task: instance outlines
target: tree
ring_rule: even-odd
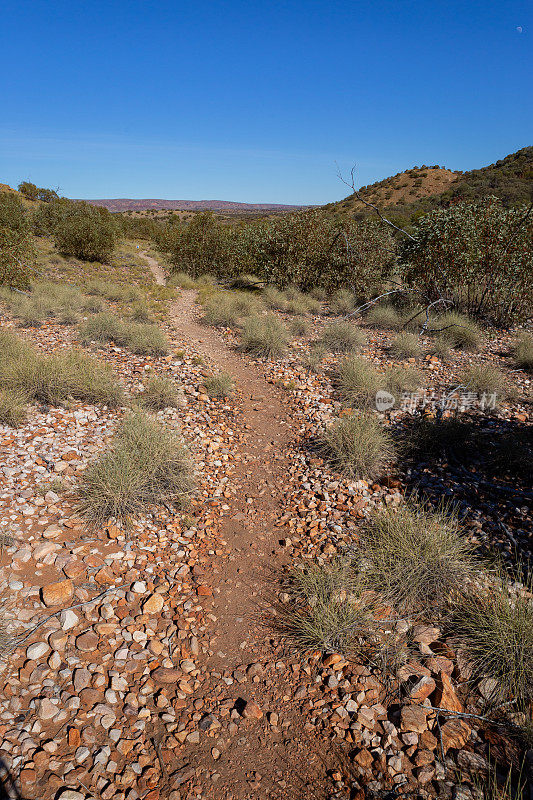
[[[32,200],[37,200],[39,191],[38,187],[34,184],[28,181],[23,181],[18,185],[18,189],[20,193],[24,195],[27,199]]]
[[[23,203],[16,195],[9,193],[0,193],[0,285],[5,285],[16,288],[26,288],[30,282],[30,268],[34,255],[31,236],[27,216]]]
[[[95,207],[83,202],[71,202],[65,207],[54,228],[53,236],[56,247],[63,255],[72,256],[89,261],[108,261],[113,251],[118,237],[118,227],[112,216],[106,209]]]

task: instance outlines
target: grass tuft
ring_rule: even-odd
[[[369,406],[375,400],[375,396],[382,383],[381,377],[368,360],[362,357],[354,356],[349,356],[341,361],[333,378],[333,382],[342,399],[351,406],[360,408]]]
[[[479,364],[471,367],[462,375],[460,381],[470,391],[476,392],[479,396],[496,394],[497,400],[503,400],[512,392],[508,378],[501,370],[489,364]]]
[[[135,354],[144,355],[165,355],[168,351],[168,341],[162,330],[155,325],[123,321],[112,313],[101,313],[90,318],[79,327],[82,344],[88,345],[92,342],[113,342],[117,345],[128,349]]]
[[[356,300],[353,293],[346,289],[341,289],[334,293],[329,300],[329,308],[332,314],[339,315],[347,315],[356,309]]]
[[[223,399],[230,397],[234,390],[234,384],[232,376],[226,372],[220,372],[216,374],[208,377],[203,380],[203,385],[209,397]]]
[[[398,359],[413,358],[420,356],[422,350],[419,339],[416,335],[406,332],[402,332],[395,338],[390,347],[390,352],[393,357]]]
[[[0,388],[0,424],[12,427],[17,427],[25,422],[26,416],[26,410],[25,405],[28,399],[23,392]]]
[[[177,439],[175,435],[141,412],[135,412],[124,419],[115,436],[111,449],[105,453],[86,470],[81,481],[79,511],[95,526],[104,525],[111,517],[123,522],[145,510],[148,504],[178,503],[193,487],[192,466],[188,451]]]
[[[370,309],[364,318],[364,322],[367,327],[389,329],[397,329],[401,323],[401,318],[397,311],[393,306],[385,304],[375,304]]]
[[[175,382],[168,378],[153,375],[146,380],[144,390],[138,397],[139,403],[144,407],[153,410],[162,410],[166,408],[175,408],[183,406],[183,398],[177,388]]]
[[[275,315],[271,314],[257,316],[251,316],[244,321],[241,337],[241,349],[257,356],[272,358],[282,355],[286,348],[288,341],[288,334],[286,328]]]
[[[372,479],[380,476],[388,463],[394,459],[396,454],[392,438],[375,416],[369,413],[359,415],[352,415],[341,417],[326,428],[319,438],[319,450],[335,469],[354,478]]]
[[[326,325],[323,330],[322,335],[319,341],[329,352],[346,353],[358,349],[364,346],[366,342],[366,338],[363,331],[355,325],[349,322],[340,321]]]
[[[513,354],[516,365],[521,368],[528,370],[533,370],[533,334],[529,333],[523,333],[519,335],[513,349]]]
[[[437,317],[434,323],[433,329],[438,332],[437,339],[451,348],[470,351],[476,351],[480,349],[482,344],[482,335],[480,330],[476,324],[466,316],[455,312],[449,312],[441,316]]]

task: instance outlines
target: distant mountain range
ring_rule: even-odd
[[[116,199],[92,199],[84,201],[92,205],[104,207],[113,212],[136,211],[134,212],[151,210],[156,211],[214,211],[228,213],[259,213],[263,214],[271,212],[286,213],[298,210],[307,206],[262,203],[260,204],[251,204],[231,201],[213,200],[192,201],[188,200],[141,199],[114,198]]]

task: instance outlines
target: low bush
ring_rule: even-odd
[[[95,526],[104,525],[111,517],[123,522],[145,510],[147,505],[152,504],[180,502],[193,486],[192,463],[189,454],[173,433],[138,411],[125,418],[115,436],[111,449],[103,454],[85,471],[80,484],[79,493],[80,497],[79,510]]]
[[[401,318],[396,309],[392,305],[376,303],[370,309],[364,317],[364,324],[371,328],[397,329],[401,323]]]
[[[341,397],[347,404],[360,408],[367,407],[374,403],[376,393],[382,385],[382,378],[367,359],[355,356],[350,356],[341,361],[333,377],[333,382]]]
[[[300,317],[296,317],[290,320],[288,327],[292,335],[298,337],[302,337],[306,336],[309,332],[309,326],[308,322],[304,319]]]
[[[168,351],[168,341],[161,329],[154,325],[124,321],[112,314],[104,312],[91,317],[80,326],[80,338],[83,344],[87,345],[93,342],[113,342],[117,345],[124,347],[139,355],[165,355]]]
[[[393,357],[399,359],[412,358],[420,356],[422,350],[420,342],[418,337],[408,332],[402,332],[395,338],[390,347],[390,352]]]
[[[418,370],[412,367],[392,367],[386,370],[383,378],[384,384],[384,388],[398,399],[404,392],[413,392],[420,387],[422,380],[422,375]]]
[[[466,584],[475,572],[476,564],[471,547],[464,536],[455,515],[446,506],[434,512],[414,501],[395,508],[387,508],[376,511],[369,518],[362,536],[361,560],[366,580],[369,586],[378,591],[400,612],[435,614],[445,610],[464,594]]]
[[[25,421],[26,417],[26,410],[25,406],[27,401],[27,397],[23,392],[0,388],[0,425],[6,425],[12,427],[17,427]]]
[[[488,679],[492,688],[488,698],[489,703],[499,704],[511,699],[518,703],[519,710],[525,710],[533,699],[533,585],[530,581],[524,590],[512,585],[506,577],[502,576],[495,586],[488,587],[484,590],[470,591],[457,610],[454,621],[456,643],[471,666],[474,679]]]
[[[533,370],[533,334],[529,333],[523,333],[519,335],[513,349],[513,354],[516,365],[521,368],[528,370]]]
[[[366,338],[363,331],[352,323],[340,321],[328,324],[324,328],[319,341],[325,348],[331,352],[347,353],[364,346],[366,342]]]
[[[502,400],[512,394],[512,389],[508,377],[499,369],[489,364],[479,364],[471,367],[463,373],[460,379],[461,384],[465,386],[468,391],[477,393],[480,398],[484,396],[488,399],[489,395],[496,395],[497,401]]]
[[[138,286],[121,284],[102,280],[92,280],[87,283],[86,290],[87,294],[89,295],[102,297],[110,301],[124,304],[129,303],[141,302],[144,299],[142,293]]]
[[[275,315],[271,314],[252,316],[244,321],[241,337],[241,349],[257,356],[272,358],[282,355],[286,348],[288,341],[288,336],[286,328]]]
[[[171,379],[154,375],[150,377],[145,381],[144,390],[138,397],[139,403],[144,407],[153,410],[162,410],[166,408],[175,408],[183,405],[183,398],[176,386],[175,382]]]
[[[320,437],[318,443],[320,451],[336,470],[355,478],[372,479],[380,476],[388,463],[395,459],[395,450],[392,438],[374,415],[370,413],[359,415],[348,415],[340,418],[326,428]]]
[[[129,316],[132,320],[136,322],[147,323],[153,323],[154,320],[152,312],[149,306],[146,303],[140,302],[132,305]]]
[[[203,385],[208,395],[214,398],[224,399],[228,397],[233,393],[234,387],[234,383],[231,375],[226,372],[220,372],[214,375],[206,377],[203,381]]]
[[[454,349],[473,351],[480,350],[482,343],[482,335],[480,330],[476,324],[466,316],[453,312],[449,312],[436,318],[434,322],[434,327],[429,329],[437,332],[439,340]]]

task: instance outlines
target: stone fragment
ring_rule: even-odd
[[[462,749],[470,737],[471,729],[467,723],[462,719],[456,719],[448,720],[441,728],[441,732],[443,748],[445,753],[450,749]]]
[[[243,717],[248,718],[261,719],[263,716],[263,712],[257,704],[253,701],[248,701],[245,705],[243,711]]]
[[[427,729],[427,711],[423,709],[423,707],[416,705],[407,705],[402,707],[401,714],[401,730],[405,732],[410,731],[421,733]]]
[[[142,608],[143,613],[151,614],[155,613],[159,613],[162,609],[164,604],[164,600],[162,594],[154,593],[143,603]]]
[[[97,648],[98,644],[98,636],[91,631],[86,631],[85,633],[81,634],[76,638],[75,642],[77,649],[83,652],[92,652]]]
[[[74,589],[73,582],[69,579],[63,580],[48,584],[42,588],[41,592],[44,605],[48,607],[68,604],[73,597]]]
[[[450,711],[463,712],[463,706],[456,694],[449,676],[446,672],[440,672],[437,681],[434,701],[434,705]]]
[[[51,650],[48,644],[44,642],[38,642],[32,644],[27,647],[26,653],[26,657],[31,660],[37,660],[47,654]]]

